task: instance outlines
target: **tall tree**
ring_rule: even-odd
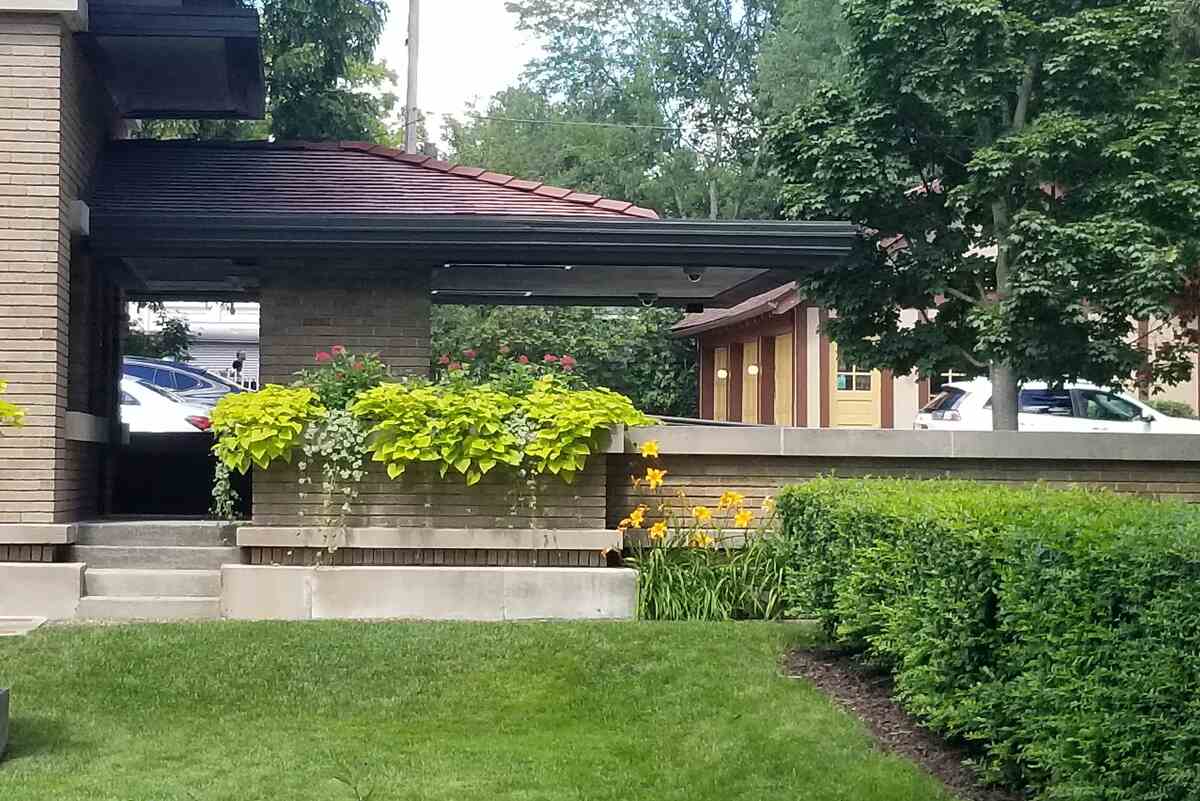
[[[262,121],[212,120],[145,120],[140,135],[153,138],[201,138],[256,139],[272,135],[281,139],[354,139],[396,144],[403,135],[389,124],[398,99],[386,89],[396,78],[384,63],[373,60],[389,7],[384,0],[264,0],[257,4],[262,18],[262,43],[267,92],[267,118]]]
[[[962,361],[990,369],[994,385],[993,416],[996,429],[1017,428],[1017,385],[1021,379],[1123,381],[1138,370],[1146,383],[1174,383],[1188,376],[1196,336],[1185,328],[1189,312],[1179,299],[1194,283],[1200,239],[1200,69],[1182,54],[1173,35],[1185,4],[1177,0],[842,0],[849,32],[849,82],[824,89],[776,125],[772,138],[786,181],[787,212],[796,217],[836,216],[862,224],[867,232],[862,258],[804,281],[807,294],[838,311],[828,330],[852,359],[875,366],[927,372]],[[1158,319],[1176,335],[1153,354],[1138,349],[1134,319]],[[898,316],[903,308],[921,310],[916,325],[902,327]]]

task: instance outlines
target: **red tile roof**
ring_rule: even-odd
[[[657,219],[657,212],[626,202],[431,158],[365,142],[214,142],[133,140],[110,143],[100,161],[90,200],[98,209],[209,213],[261,213],[265,211],[333,213],[516,215],[576,215]]]

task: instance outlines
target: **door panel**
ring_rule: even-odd
[[[881,374],[877,371],[867,371],[854,365],[844,364],[838,355],[836,343],[831,343],[830,350],[831,374],[828,378],[831,387],[830,426],[835,427],[876,428],[881,427]]]

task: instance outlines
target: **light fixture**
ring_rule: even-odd
[[[569,271],[573,270],[574,266],[572,265],[564,265],[563,268],[564,271]]]
[[[752,364],[747,367],[747,373],[751,376],[757,376],[759,373],[759,366],[755,364]]]
[[[716,376],[717,380],[726,380],[729,374],[727,370],[723,368],[716,370]]]
[[[525,291],[523,295],[523,296],[527,298],[533,296],[533,292],[531,291]]]
[[[436,289],[432,289],[430,294],[433,295],[437,295],[439,292],[440,291]]]

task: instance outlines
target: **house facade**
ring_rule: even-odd
[[[702,419],[807,428],[911,429],[917,413],[947,382],[972,378],[966,371],[949,370],[936,376],[895,375],[889,370],[869,370],[840,358],[836,343],[821,332],[831,312],[806,300],[793,283],[759,295],[730,308],[712,309],[686,316],[674,329],[675,335],[695,338],[699,356],[700,415]],[[1200,367],[1194,366],[1191,380],[1157,393],[1154,398],[1180,402],[1200,411]],[[1148,322],[1139,326],[1140,336],[1151,349],[1159,344],[1158,327]],[[902,316],[902,323],[916,321],[914,313]]]

